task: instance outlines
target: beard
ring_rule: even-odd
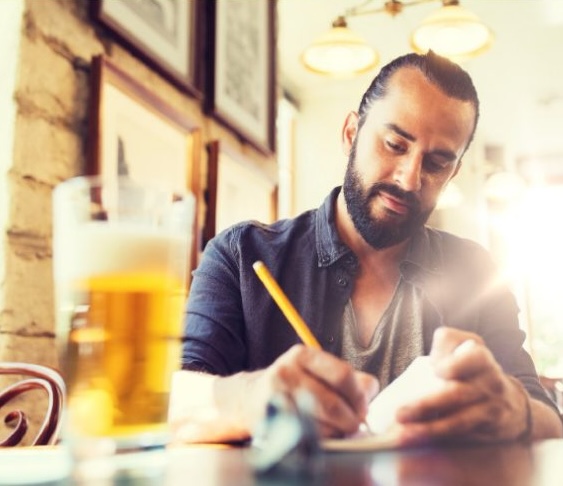
[[[405,191],[396,185],[384,182],[378,182],[364,190],[360,176],[355,166],[356,138],[350,154],[343,185],[343,192],[348,212],[357,231],[368,244],[378,250],[390,247],[402,242],[410,237],[421,227],[425,224],[431,213],[433,208],[426,211],[422,211],[420,202],[414,193]],[[390,217],[377,217],[372,214],[372,201],[382,192],[386,193],[408,206],[409,210],[406,215],[399,215],[389,210],[384,209]]]

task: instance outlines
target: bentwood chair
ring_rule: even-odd
[[[0,410],[8,403],[16,397],[30,390],[39,389],[46,391],[48,400],[47,409],[42,423],[31,445],[48,445],[55,444],[60,432],[65,396],[65,384],[60,374],[52,369],[41,365],[17,362],[0,362],[0,374],[7,375],[19,375],[19,380],[0,391]],[[28,429],[28,418],[23,410],[15,409],[7,412],[4,416],[4,423],[9,429],[13,429],[6,438],[0,437],[0,446],[14,446],[20,444]]]

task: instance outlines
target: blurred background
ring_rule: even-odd
[[[52,191],[63,180],[86,173],[101,173],[109,167],[131,167],[130,178],[142,172],[161,182],[172,177],[196,195],[197,206],[194,236],[193,269],[208,239],[234,219],[260,218],[267,222],[318,207],[332,187],[341,184],[347,162],[340,145],[341,127],[348,112],[357,109],[361,96],[380,67],[395,57],[413,50],[410,37],[421,25],[428,31],[447,9],[458,17],[443,33],[447,48],[458,49],[457,41],[448,38],[460,31],[458,10],[485,44],[474,56],[454,56],[473,77],[481,100],[481,118],[474,142],[463,160],[463,168],[444,193],[429,224],[477,241],[490,249],[517,296],[528,346],[542,376],[563,377],[563,300],[559,276],[563,273],[561,213],[563,206],[563,0],[216,0],[0,0],[0,134],[0,361],[34,363],[57,367],[52,262]],[[303,52],[334,38],[331,26],[336,22],[338,36],[360,47],[367,65],[360,74],[322,75],[304,67]],[[227,123],[216,95],[224,95],[213,76],[218,75],[240,99],[234,123]],[[28,396],[33,426],[38,428],[43,415],[40,401]],[[266,113],[255,127],[245,117],[256,102]],[[119,141],[135,126],[135,137],[120,154]],[[337,68],[349,64],[353,55],[341,48]],[[229,14],[229,22],[221,27],[213,10]],[[174,143],[160,136],[159,127],[172,134]],[[126,9],[113,16],[106,10],[117,5]],[[107,93],[119,93],[123,103],[112,102]],[[183,33],[172,46],[167,42],[175,31]],[[153,35],[161,42],[147,42]]]
[[[522,325],[528,334],[528,344],[542,373],[563,377],[563,301],[559,276],[563,270],[563,230],[559,212],[563,210],[563,44],[563,0],[461,0],[460,5],[478,17],[492,31],[492,40],[487,50],[460,63],[472,76],[481,100],[481,118],[474,143],[464,159],[464,166],[443,198],[430,223],[435,226],[478,241],[492,250],[517,295],[522,312]],[[384,0],[278,0],[278,70],[282,95],[278,111],[279,159],[291,174],[291,201],[280,201],[280,216],[289,215],[319,205],[330,188],[341,183],[347,161],[340,148],[340,132],[346,114],[358,106],[361,96],[380,67],[395,57],[412,50],[410,40],[412,32],[426,18],[441,7],[441,1],[414,2],[395,15],[387,13]],[[315,73],[305,67],[302,58],[305,49],[330,30],[332,22],[343,14],[349,29],[379,53],[379,63],[363,74],[337,77]],[[280,172],[280,195],[284,194],[284,179]],[[358,12],[378,10],[374,13],[352,14]]]
[[[36,0],[0,0],[0,32],[3,48],[0,60],[0,225],[0,360],[56,365],[52,262],[51,192],[60,181],[107,166],[111,158],[118,167],[119,151],[104,149],[103,134],[113,134],[114,147],[127,128],[115,121],[123,114],[149,128],[135,139],[151,144],[160,158],[145,150],[148,161],[128,151],[128,163],[147,169],[153,178],[169,175],[162,161],[171,162],[198,200],[194,264],[206,241],[234,218],[282,219],[319,206],[331,188],[341,184],[347,162],[340,145],[341,127],[348,112],[357,109],[361,96],[380,67],[393,58],[412,50],[411,37],[416,29],[447,8],[462,8],[487,45],[473,56],[455,57],[472,76],[481,99],[481,118],[474,142],[463,160],[463,168],[444,194],[429,223],[489,247],[517,296],[528,346],[542,374],[563,377],[563,301],[559,276],[563,271],[563,234],[559,214],[563,207],[563,0],[287,0]],[[265,117],[268,140],[259,147],[240,130],[224,122],[213,105],[217,89],[209,73],[218,70],[214,49],[222,40],[235,54],[221,58],[233,73],[243,101],[259,99],[252,83],[257,76],[276,109],[277,117]],[[325,39],[335,21],[343,36],[361,46],[369,64],[361,74],[322,75],[309,70],[302,61],[305,50]],[[165,35],[175,19],[190,40],[179,44],[192,58],[192,71],[181,77],[170,71],[165,50],[154,56],[142,42],[149,32]],[[123,97],[149,115],[139,116],[106,100],[109,81],[100,81],[94,60],[101,57],[112,64]],[[187,149],[172,161],[156,141],[153,118],[162,116],[165,123],[180,119],[180,143]],[[230,12],[238,23],[216,28],[210,6]],[[96,7],[120,5],[129,8],[128,14],[105,18]],[[276,15],[276,42],[269,43],[263,35],[270,18],[265,13]],[[140,27],[132,21],[141,10],[146,14]],[[346,52],[336,65],[345,66],[353,57]],[[276,67],[271,80],[260,68]],[[252,81],[238,86],[240,72]],[[459,30],[457,25],[445,30],[448,35]],[[275,130],[276,148],[270,144]],[[188,11],[191,16],[170,13]]]

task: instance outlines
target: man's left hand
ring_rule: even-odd
[[[530,425],[530,398],[520,382],[506,375],[480,337],[474,334],[452,328],[442,327],[435,332],[430,356],[433,364],[436,375],[447,381],[441,390],[426,396],[400,408],[397,412],[396,419],[399,425],[401,443],[407,445],[440,440],[458,440],[480,442],[493,442],[514,440],[531,434]]]

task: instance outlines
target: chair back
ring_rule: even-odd
[[[0,374],[19,375],[23,378],[0,391],[0,409],[14,398],[30,390],[41,389],[47,393],[48,401],[47,410],[43,421],[31,445],[48,445],[55,444],[58,439],[62,420],[62,414],[65,402],[65,384],[60,374],[51,368],[41,365],[17,362],[0,362]],[[4,417],[4,423],[14,430],[5,438],[0,438],[0,446],[14,446],[20,444],[28,429],[28,418],[22,410],[16,409],[8,412]]]

